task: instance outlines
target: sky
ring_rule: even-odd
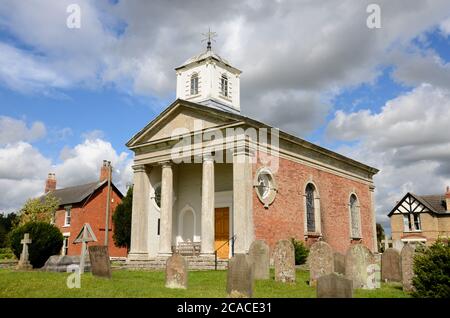
[[[175,99],[175,68],[191,57],[205,50],[201,34],[210,28],[218,34],[212,49],[241,70],[241,110],[243,114],[380,169],[375,177],[377,221],[389,230],[388,212],[407,191],[419,194],[443,194],[450,183],[450,4],[449,0],[367,1],[356,0],[302,1],[137,1],[35,0],[25,1],[1,0],[0,5],[0,213],[18,211],[27,198],[42,194],[47,173],[55,171],[59,188],[97,180],[102,159],[111,160],[114,168],[114,180],[123,191],[132,180],[132,154],[124,144]],[[380,28],[369,28],[367,6],[373,2],[380,7]],[[66,11],[72,3],[80,7],[80,28],[69,28],[66,22],[73,11]]]

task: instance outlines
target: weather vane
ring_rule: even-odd
[[[215,42],[214,38],[217,37],[217,33],[216,32],[212,32],[210,28],[209,28],[207,33],[202,33],[202,34],[205,38],[201,41],[203,42],[207,41],[207,50],[211,50],[211,42],[213,41]]]

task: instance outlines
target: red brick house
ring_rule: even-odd
[[[108,195],[108,179],[109,171],[111,167],[109,162],[104,161],[100,172],[100,179],[94,182],[60,189],[56,189],[56,179],[54,173],[49,173],[45,188],[45,193],[51,193],[60,200],[60,205],[54,216],[54,223],[61,231],[64,236],[64,244],[60,254],[64,255],[80,255],[81,251],[81,244],[73,244],[73,241],[82,228],[85,223],[89,223],[98,241],[90,245],[105,245],[105,239],[106,208]],[[114,245],[112,215],[117,205],[122,202],[123,196],[116,186],[111,182],[109,222],[108,240],[109,252],[111,257],[127,257],[127,252],[126,248],[119,248]]]

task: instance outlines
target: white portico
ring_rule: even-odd
[[[227,129],[236,129],[245,125],[239,113],[239,71],[212,51],[209,43],[205,52],[189,60],[177,69],[177,100],[131,139],[126,145],[135,152],[131,245],[128,261],[142,261],[169,256],[182,245],[188,243],[199,248],[199,256],[213,257],[216,250],[219,258],[227,259],[234,253],[246,253],[254,237],[252,214],[252,196],[253,186],[251,161],[254,155],[250,143],[243,133],[237,133],[230,139],[212,138],[221,135],[225,136]]]

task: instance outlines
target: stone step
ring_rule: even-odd
[[[121,268],[134,269],[164,269],[166,265],[166,258],[154,258],[154,259],[134,261],[127,261],[125,265],[118,266]],[[185,257],[188,264],[188,269],[199,270],[215,270],[215,262],[213,258],[197,257],[193,256]],[[217,261],[217,269],[223,270],[228,268],[228,260],[221,259]]]

